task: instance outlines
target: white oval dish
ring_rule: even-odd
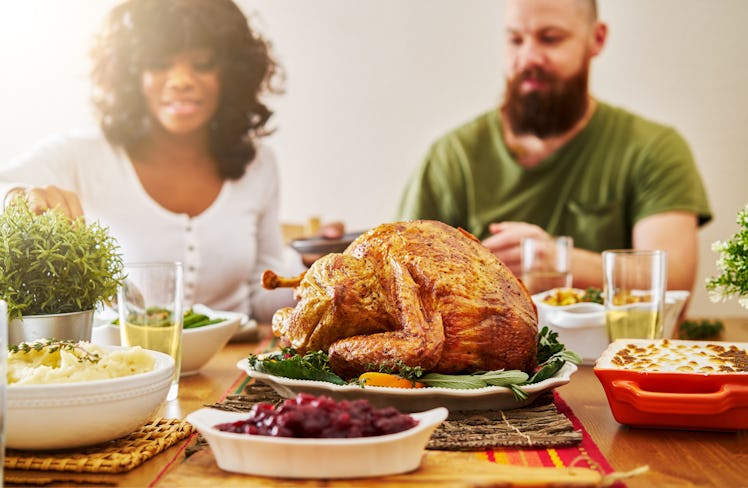
[[[483,410],[500,409],[505,410],[523,407],[530,404],[542,393],[569,382],[572,374],[578,370],[575,364],[567,362],[553,377],[537,383],[520,387],[528,396],[523,400],[516,400],[510,388],[495,386],[473,389],[455,389],[438,387],[418,388],[400,388],[371,386],[363,387],[355,384],[337,385],[330,382],[293,379],[258,372],[251,368],[246,358],[237,362],[237,367],[256,379],[269,385],[282,397],[291,398],[302,392],[318,395],[325,395],[338,400],[364,398],[376,407],[392,406],[403,412],[415,412],[444,406],[450,410]]]
[[[239,473],[282,478],[335,479],[391,475],[415,470],[419,467],[424,449],[434,430],[446,419],[448,412],[444,407],[411,414],[419,423],[415,427],[398,433],[379,436],[341,439],[292,438],[230,433],[213,428],[217,424],[242,420],[248,417],[247,412],[227,412],[210,408],[204,408],[187,415],[186,420],[199,430],[209,443],[219,467],[224,470]]]
[[[73,383],[18,385],[14,384],[7,386],[7,414],[5,426],[6,447],[15,449],[42,450],[71,448],[91,445],[112,440],[130,433],[144,424],[166,399],[174,369],[174,360],[169,356],[159,352],[146,350],[156,361],[154,369],[148,372],[122,377]],[[124,348],[113,346],[104,347],[111,350]]]

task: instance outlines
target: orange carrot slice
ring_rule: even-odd
[[[366,372],[359,376],[359,381],[367,386],[393,387],[400,388],[419,388],[426,387],[426,385],[420,382],[410,380],[394,374],[375,372]]]

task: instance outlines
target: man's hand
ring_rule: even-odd
[[[550,239],[550,235],[540,227],[536,225],[523,222],[508,222],[495,223],[489,224],[489,231],[493,234],[482,242],[489,250],[508,266],[515,276],[521,277],[521,242],[523,238],[530,237],[540,239]]]
[[[635,224],[632,237],[634,249],[662,249],[668,252],[668,290],[692,290],[697,271],[698,255],[698,218],[693,212],[673,211],[653,215],[645,218]],[[550,237],[543,229],[535,225],[519,222],[490,223],[489,230],[493,235],[484,240],[483,244],[505,263],[517,277],[521,277],[521,240],[525,237]],[[595,287],[602,288],[602,264],[600,254],[596,252],[575,248],[572,254],[572,266],[573,286],[580,288]]]
[[[58,211],[71,218],[75,219],[83,215],[82,207],[79,199],[76,193],[59,188],[55,186],[50,185],[45,187],[19,188],[10,191],[5,200],[9,205],[14,199],[23,198],[27,201],[30,208],[34,213],[39,214],[51,209]]]

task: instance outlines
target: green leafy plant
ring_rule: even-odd
[[[99,302],[113,298],[123,279],[123,263],[118,244],[105,227],[95,222],[87,223],[81,218],[73,220],[56,211],[48,211],[36,216],[23,199],[16,200],[0,214],[0,297],[8,303],[8,311],[10,319],[25,316],[65,313],[92,310]]]
[[[709,279],[706,285],[710,298],[714,302],[724,301],[737,296],[740,305],[748,309],[748,204],[743,209],[739,211],[737,217],[738,231],[727,241],[716,241],[712,246],[712,250],[720,254],[716,264],[720,271],[720,275]]]

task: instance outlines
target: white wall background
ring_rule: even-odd
[[[282,216],[285,221],[305,222],[309,216],[321,216],[323,220],[343,220],[350,229],[363,229],[391,219],[403,184],[435,137],[497,103],[503,82],[501,64],[503,3],[493,0],[237,0],[247,13],[254,13],[261,31],[273,40],[276,54],[287,70],[287,93],[270,101],[276,112],[277,133],[269,139],[280,159],[283,179]],[[609,45],[593,65],[592,86],[596,96],[679,128],[692,146],[713,205],[715,220],[701,231],[700,272],[690,316],[748,315],[737,303],[710,304],[702,282],[716,273],[711,242],[729,237],[735,230],[735,214],[748,200],[748,96],[748,49],[743,32],[748,6],[746,0],[599,0],[601,17],[610,24]],[[23,0],[0,5],[0,165],[47,134],[93,124],[88,97],[88,45],[103,16],[114,0]]]

